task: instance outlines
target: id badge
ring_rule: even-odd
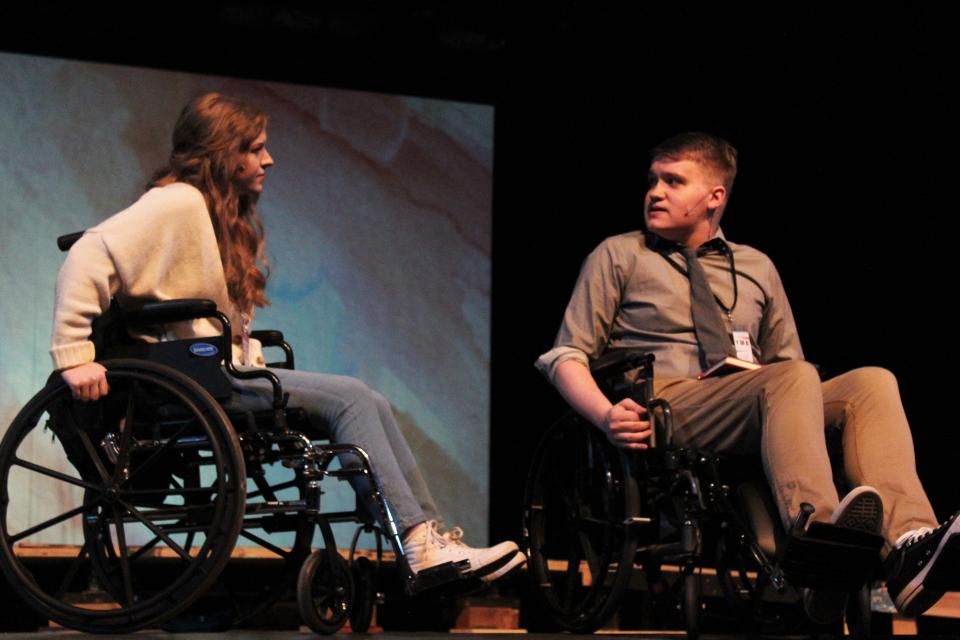
[[[736,357],[742,360],[753,363],[755,362],[752,346],[751,338],[749,332],[745,330],[734,328],[732,334],[736,353]]]

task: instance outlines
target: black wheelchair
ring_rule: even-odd
[[[397,528],[366,453],[356,445],[315,442],[326,438],[324,425],[310,424],[304,411],[289,406],[277,376],[267,369],[240,371],[232,365],[232,330],[228,318],[206,300],[173,300],[121,311],[116,305],[95,322],[93,339],[111,392],[96,402],[76,402],[57,371],[14,419],[0,443],[0,566],[15,592],[44,617],[63,626],[89,632],[123,632],[162,625],[169,630],[225,628],[255,614],[295,588],[302,619],[318,633],[334,633],[349,619],[355,631],[369,628],[378,586],[373,560],[353,555],[362,531],[375,534],[377,566],[387,539],[409,594],[470,577],[468,567],[449,564],[410,575]],[[219,337],[149,343],[131,339],[131,329],[209,317],[223,326]],[[255,588],[240,588],[227,563],[241,537],[272,559]],[[272,408],[258,411],[230,409],[231,386],[228,377],[266,380],[273,388]],[[321,512],[321,479],[350,480],[359,491],[354,511]],[[284,350],[284,360],[267,366],[293,368],[294,354],[279,331],[253,332],[263,344]],[[358,522],[347,561],[340,555],[330,525],[339,522]],[[60,558],[32,558],[30,546],[59,551]],[[61,237],[57,243],[66,251],[80,234]],[[319,531],[323,547],[313,550],[314,532]]]
[[[566,630],[588,634],[606,624],[621,607],[629,584],[638,582],[670,599],[680,612],[689,637],[697,638],[705,612],[703,592],[706,571],[714,576],[724,603],[720,609],[738,629],[757,632],[784,631],[785,617],[769,608],[771,599],[797,603],[799,587],[823,588],[849,593],[845,612],[848,628],[857,638],[870,636],[870,581],[879,573],[880,536],[817,522],[807,524],[814,507],[806,503],[791,528],[785,531],[759,465],[676,445],[671,440],[671,411],[668,402],[652,397],[653,356],[622,349],[602,356],[590,368],[602,389],[615,401],[630,396],[647,408],[655,425],[650,449],[629,453],[611,446],[604,433],[571,411],[547,429],[535,452],[525,491],[524,536],[535,597],[548,616]],[[761,472],[742,473],[745,465]]]

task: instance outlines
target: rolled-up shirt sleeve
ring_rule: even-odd
[[[601,243],[585,260],[564,315],[563,320],[552,349],[541,355],[535,363],[537,369],[553,383],[557,366],[565,360],[575,360],[587,366],[605,351],[610,335],[610,331],[619,308],[622,292],[624,276],[620,261],[613,254],[612,242]]]

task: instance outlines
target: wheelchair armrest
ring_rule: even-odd
[[[614,403],[628,395],[639,396],[644,404],[649,403],[653,398],[653,369],[654,355],[638,349],[614,349],[593,361],[590,367],[591,373],[601,389]],[[636,377],[630,381],[624,374],[634,370],[638,371]]]
[[[277,330],[256,330],[251,333],[251,337],[260,341],[263,347],[276,347],[282,349],[285,355],[284,362],[267,363],[268,367],[289,369],[291,370],[295,368],[295,362],[292,347],[285,340],[282,332]]]
[[[143,323],[160,324],[206,317],[214,317],[217,313],[217,306],[212,300],[202,299],[180,299],[148,303],[139,307],[120,310],[120,317],[122,321],[130,323]]]
[[[652,373],[652,366],[655,356],[638,349],[616,349],[608,352],[593,361],[590,365],[590,369],[595,379],[602,380],[635,369],[642,369],[641,375],[648,376]]]

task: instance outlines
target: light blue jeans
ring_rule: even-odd
[[[390,404],[382,395],[370,389],[361,381],[351,377],[291,370],[271,369],[280,379],[284,391],[290,395],[288,406],[303,408],[313,424],[328,424],[332,442],[357,445],[368,453],[400,532],[427,520],[440,520],[435,503],[403,434],[396,423]],[[264,380],[238,380],[231,378],[234,394],[226,406],[230,409],[270,409],[272,401],[272,387]],[[357,483],[355,487],[364,496],[364,488]],[[379,513],[372,513],[379,521]]]

